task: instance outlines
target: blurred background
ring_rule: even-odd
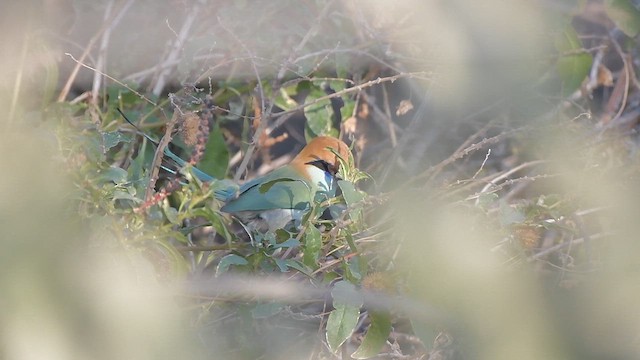
[[[507,359],[630,359],[640,354],[639,265],[638,121],[640,116],[639,58],[640,6],[634,0],[401,1],[373,1],[51,0],[0,3],[2,46],[0,60],[0,150],[0,247],[0,355],[6,359],[157,359],[182,357],[240,359],[344,358]],[[119,107],[145,131],[160,139],[174,118],[181,130],[171,148],[189,157],[188,113],[202,115],[205,102],[211,111],[205,156],[199,166],[218,177],[250,179],[289,160],[308,138],[323,134],[339,136],[352,146],[357,167],[371,176],[357,184],[366,200],[351,225],[329,224],[315,259],[309,260],[295,250],[251,252],[239,244],[218,248],[210,232],[222,232],[224,220],[194,183],[162,202],[150,203],[145,191],[162,191],[148,183],[154,148],[140,140],[115,110]],[[349,283],[364,294],[380,294],[355,307],[354,322],[341,341],[328,314],[339,307],[334,289],[337,281]],[[374,340],[372,328],[385,335]]]

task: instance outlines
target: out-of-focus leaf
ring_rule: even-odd
[[[267,318],[273,316],[277,314],[285,307],[281,304],[275,303],[265,303],[263,304],[258,304],[251,310],[251,314],[254,319],[258,319]]]
[[[640,33],[640,10],[635,7],[629,0],[605,0],[605,7],[607,14],[614,22],[618,28],[630,37],[634,37]]]
[[[354,285],[345,281],[341,281],[336,283],[332,292],[334,310],[331,312],[327,321],[326,334],[327,342],[331,350],[336,352],[339,348],[351,335],[354,329],[357,324],[362,304],[362,298],[356,290]]]
[[[354,305],[359,307],[362,306],[363,300],[361,295],[353,284],[347,281],[338,281],[334,286],[331,292],[332,298],[337,302],[349,304]]]
[[[317,267],[317,263],[321,247],[322,247],[322,237],[320,232],[315,226],[309,225],[305,232],[305,238],[303,250],[304,252],[303,261],[305,265],[315,269]]]
[[[216,124],[214,126],[209,135],[205,150],[204,156],[199,163],[198,168],[204,172],[218,179],[222,179],[226,176],[229,159],[229,152],[226,146],[224,138],[220,129]]]
[[[566,27],[562,33],[556,39],[555,45],[560,57],[556,65],[556,68],[562,82],[563,91],[565,95],[573,93],[581,84],[589,72],[592,64],[592,55],[582,51],[583,47],[575,31],[572,27]]]
[[[248,261],[244,258],[238,255],[234,254],[229,254],[222,258],[218,264],[216,271],[216,277],[227,272],[230,266],[233,265],[243,266],[248,264]]]
[[[502,225],[506,225],[517,224],[522,223],[526,219],[525,215],[522,211],[510,206],[504,202],[500,202],[500,221]]]
[[[424,322],[417,319],[410,319],[412,329],[415,334],[422,342],[426,346],[430,346],[440,331],[436,325]]]
[[[174,246],[164,240],[151,242],[148,247],[144,249],[144,255],[153,265],[159,276],[167,278],[185,274],[188,272],[188,266],[183,256],[176,250]]]
[[[351,356],[353,358],[360,359],[364,359],[372,357],[378,354],[385,344],[392,328],[391,320],[389,314],[376,312],[371,312],[369,316],[371,324],[360,346]]]

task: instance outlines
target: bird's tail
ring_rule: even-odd
[[[219,200],[225,202],[234,197],[238,190],[238,185],[232,181],[227,179],[218,179],[206,173],[194,166],[191,166],[191,171],[200,181],[209,183],[214,189],[214,196]],[[176,169],[166,165],[161,165],[162,169],[177,176],[179,175],[181,169],[185,168],[187,166],[188,162],[181,158],[170,150],[168,147],[164,147],[163,153],[173,164]],[[160,142],[152,138],[131,121],[127,117],[118,107],[117,110],[128,123],[134,127],[137,131],[157,148]]]

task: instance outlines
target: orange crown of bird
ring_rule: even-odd
[[[295,158],[291,162],[291,164],[298,168],[304,168],[305,165],[318,161],[324,162],[328,167],[328,171],[334,174],[338,172],[340,165],[339,156],[345,161],[349,161],[350,151],[347,145],[342,141],[336,138],[328,136],[320,136],[311,140]]]

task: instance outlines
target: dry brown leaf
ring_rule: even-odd
[[[611,72],[606,66],[602,65],[601,64],[598,68],[597,79],[597,84],[603,86],[610,87],[614,85],[613,78],[613,76]]]
[[[182,120],[180,129],[180,133],[185,144],[189,146],[194,146],[197,142],[198,133],[198,129],[200,124],[200,119],[198,115],[193,112],[187,112],[182,116]]]
[[[396,110],[396,116],[400,116],[404,115],[413,109],[414,107],[411,101],[407,99],[406,100],[402,100],[399,104]]]

